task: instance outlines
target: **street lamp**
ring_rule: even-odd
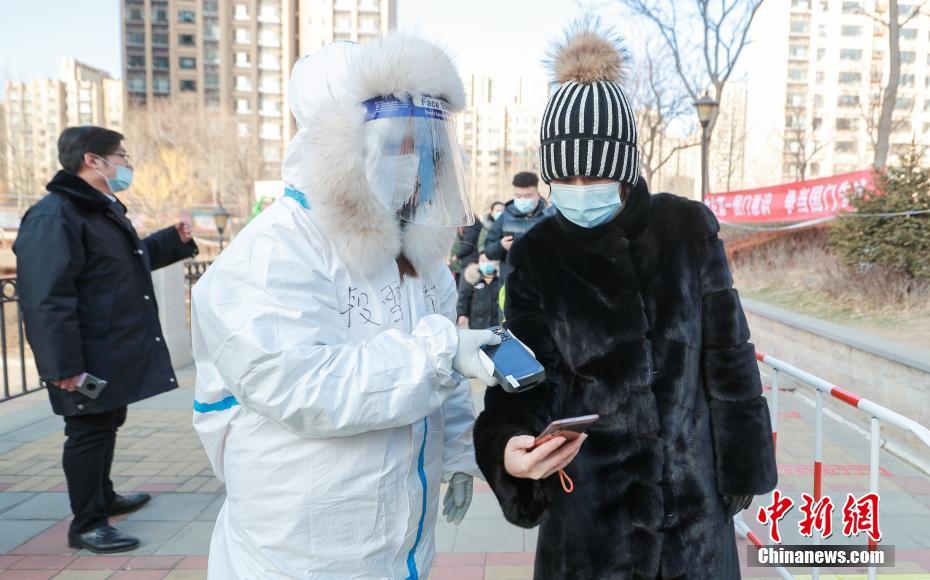
[[[219,235],[219,240],[220,252],[222,252],[224,246],[223,242],[224,240],[223,235],[228,223],[231,214],[221,205],[219,205],[213,216],[215,225]]]
[[[699,121],[702,128],[701,143],[701,172],[702,176],[701,193],[701,201],[704,202],[709,191],[708,158],[708,133],[707,128],[711,119],[719,106],[719,103],[706,93],[693,103],[697,111]]]

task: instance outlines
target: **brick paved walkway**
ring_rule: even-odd
[[[66,542],[69,509],[60,460],[63,439],[61,418],[51,415],[44,392],[0,404],[0,579],[205,579],[206,557],[214,519],[223,501],[223,487],[213,476],[191,425],[192,369],[186,369],[179,374],[183,388],[133,406],[119,437],[112,475],[118,491],[147,491],[155,495],[150,505],[136,513],[116,519],[118,528],[137,535],[144,541],[138,550],[120,555],[98,556],[68,548]],[[437,528],[438,561],[430,577],[435,580],[498,579],[531,579],[537,530],[522,530],[506,523],[487,485],[479,482],[472,507],[461,527],[450,526],[441,521]],[[930,477],[885,452],[882,457],[881,510],[884,543],[896,545],[897,567],[880,573],[883,578],[930,579]],[[779,437],[780,489],[797,501],[801,492],[811,489],[811,444],[813,440],[813,411],[798,394],[786,392],[782,398],[781,431]],[[867,485],[868,442],[844,426],[826,420],[825,493],[844,498],[846,492],[863,493]],[[783,543],[803,543],[797,532],[797,508],[782,524]],[[776,578],[767,570],[744,568],[744,578]],[[838,575],[823,574],[820,578],[863,578],[862,571],[849,569]],[[766,537],[763,528],[751,520],[752,509],[744,517],[761,537]],[[809,577],[809,571],[797,570],[796,578]],[[745,542],[740,541],[741,560],[745,560]]]

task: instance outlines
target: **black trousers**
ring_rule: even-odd
[[[64,417],[66,440],[63,453],[63,466],[68,486],[70,503],[74,518],[69,529],[75,533],[82,533],[108,523],[105,509],[115,498],[110,472],[114,454],[117,429],[125,423],[127,408],[123,407],[109,412]]]

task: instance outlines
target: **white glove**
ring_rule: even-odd
[[[475,379],[490,387],[496,385],[497,381],[487,369],[479,356],[480,346],[500,344],[501,338],[490,330],[479,330],[457,329],[458,337],[458,347],[452,362],[453,369],[469,379]]]
[[[473,476],[463,473],[457,472],[453,474],[444,498],[442,515],[446,517],[447,522],[453,523],[457,525],[461,523],[470,505],[473,495]]]

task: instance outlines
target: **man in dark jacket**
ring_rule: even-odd
[[[150,271],[196,255],[197,248],[186,225],[177,224],[141,240],[126,215],[126,208],[115,196],[131,183],[132,168],[118,132],[91,126],[65,129],[58,142],[59,160],[63,168],[47,186],[48,194],[25,213],[14,248],[17,258],[17,281],[27,337],[55,413],[64,416],[66,440],[62,459],[74,518],[69,529],[69,546],[104,553],[134,549],[140,541],[109,526],[107,517],[136,510],[149,500],[148,494],[116,495],[109,476],[118,428],[124,423],[128,404],[178,387],[159,320]],[[108,382],[95,400],[77,391],[88,374]]]
[[[488,234],[485,241],[484,251],[491,260],[495,260],[501,262],[500,278],[505,285],[510,269],[507,260],[508,253],[514,242],[522,236],[545,217],[543,213],[546,208],[546,203],[539,194],[538,186],[539,178],[534,172],[520,172],[513,177],[514,198],[506,204],[502,215],[495,221]]]
[[[476,217],[475,221],[472,225],[459,227],[457,232],[457,236],[452,248],[452,260],[450,265],[453,273],[459,275],[465,271],[470,265],[478,262],[479,251],[478,246],[478,241],[483,228],[481,220]]]
[[[541,167],[544,180],[551,185],[550,202],[558,209],[515,243],[509,255],[513,269],[507,282],[506,326],[533,350],[546,371],[546,382],[517,395],[490,387],[474,430],[478,463],[510,522],[525,527],[540,525],[535,571],[536,579],[640,579],[673,578],[729,580],[741,577],[732,517],[756,496],[772,491],[777,481],[770,420],[747,323],[729,272],[715,216],[702,204],[663,192],[652,196],[640,175],[634,115],[619,83],[622,56],[612,40],[582,28],[556,51],[557,88],[542,117]],[[590,414],[600,415],[585,436],[570,442],[558,437],[533,449],[534,439],[551,421]],[[560,481],[574,480],[574,493],[566,494]]]

